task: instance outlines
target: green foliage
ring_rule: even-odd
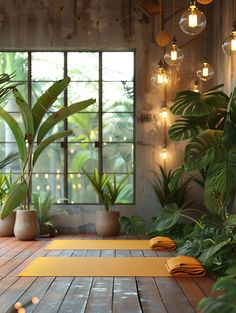
[[[28,195],[29,187],[34,166],[42,152],[54,141],[66,137],[71,134],[70,130],[46,136],[56,124],[70,116],[84,109],[96,101],[92,99],[72,104],[55,112],[51,113],[50,108],[57,99],[57,98],[67,87],[70,81],[69,76],[63,79],[56,82],[45,92],[40,96],[32,108],[28,105],[17,88],[14,88],[13,93],[17,105],[18,105],[23,123],[23,130],[20,128],[18,123],[13,115],[0,108],[0,115],[9,126],[14,136],[19,152],[21,163],[22,172],[17,179],[17,184],[13,186],[3,204],[2,216],[6,216],[17,206],[23,203],[25,208],[30,209],[30,198]],[[48,116],[46,120],[43,119],[47,114]]]
[[[3,200],[9,190],[11,186],[11,174],[8,175],[3,173],[0,173],[0,205],[2,205]]]
[[[6,167],[6,166],[10,164],[18,159],[18,153],[17,153],[13,151],[11,152],[4,158],[0,160],[0,170],[1,170]]]
[[[129,218],[125,216],[121,216],[119,220],[121,227],[121,232],[125,233],[125,234],[130,236],[139,237],[145,234],[146,232],[144,220],[141,216],[135,215],[134,215]]]
[[[97,169],[95,167],[93,174],[88,173],[87,171],[83,169],[84,174],[85,174],[91,183],[95,191],[99,197],[100,203],[104,205],[106,211],[111,211],[114,209],[114,205],[121,202],[118,202],[118,198],[122,191],[125,187],[126,185],[126,181],[129,175],[129,174],[125,175],[118,183],[117,180],[116,174],[112,174],[112,179],[104,173],[103,174],[99,174]]]

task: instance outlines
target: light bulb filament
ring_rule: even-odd
[[[204,65],[202,70],[202,74],[205,78],[206,77],[209,75],[208,63],[205,63],[204,61],[203,65]]]
[[[231,47],[231,51],[236,51],[236,32],[232,32]]]
[[[197,27],[198,23],[198,18],[196,12],[196,7],[197,6],[194,5],[190,6],[191,12],[191,14],[189,14],[188,22],[190,28],[191,26],[192,28]]]
[[[168,156],[168,152],[166,148],[163,148],[161,155],[163,160],[167,160]]]
[[[171,58],[171,60],[176,61],[177,60],[177,56],[176,45],[172,45],[172,49],[170,54]]]

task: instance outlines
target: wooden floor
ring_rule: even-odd
[[[44,250],[44,246],[47,244],[49,239],[41,239],[36,241],[26,242],[19,241],[14,238],[0,238],[0,313],[16,312],[12,309],[14,303],[17,301],[24,303],[28,302],[33,296],[37,296],[40,300],[39,304],[27,306],[27,313],[32,312],[43,313],[52,313],[56,312],[63,313],[106,313],[110,312],[119,313],[188,313],[197,312],[196,307],[199,300],[203,297],[211,294],[212,279],[206,277],[197,279],[183,278],[176,279],[168,277],[161,278],[149,277],[138,278],[132,277],[128,278],[118,277],[114,278],[110,277],[103,278],[99,277],[38,277],[18,277],[19,272],[23,270],[28,263],[38,256],[69,256],[74,257],[79,256],[126,257],[139,256],[143,257],[158,256],[165,256],[172,255],[168,252],[142,251],[120,251],[108,250],[104,251],[96,250],[81,250],[50,251]],[[92,235],[82,235],[78,236],[61,236],[56,238],[89,239],[97,239]]]

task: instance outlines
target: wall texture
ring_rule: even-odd
[[[2,50],[17,49],[45,50],[95,49],[136,49],[136,104],[137,110],[136,123],[137,135],[136,156],[136,205],[127,207],[119,207],[122,215],[142,214],[148,222],[160,207],[152,191],[151,182],[153,178],[152,172],[156,167],[155,162],[161,163],[159,156],[159,149],[163,141],[163,135],[162,123],[159,116],[161,103],[164,99],[164,92],[162,88],[156,89],[150,85],[151,64],[158,61],[164,52],[156,44],[155,37],[160,30],[160,15],[150,17],[138,6],[141,1],[129,0],[39,0],[9,0],[0,2],[0,44]],[[195,38],[182,33],[178,25],[179,17],[188,4],[187,0],[176,0],[176,25],[173,25],[172,10],[173,0],[165,0],[165,19],[164,26],[171,36],[175,33],[179,43],[183,48],[185,56],[183,63],[179,68],[168,68],[171,79],[166,89],[167,101],[169,107],[177,91],[192,88],[196,77],[195,72],[197,64],[203,60],[203,41],[204,33]],[[58,217],[56,221],[62,231],[68,232],[87,231],[93,231],[93,225],[97,206],[68,206],[68,217]],[[230,10],[226,3],[230,5],[231,1],[224,1],[224,11],[221,10],[223,0],[216,0],[211,4],[207,6],[207,13],[209,20],[207,35],[209,61],[213,62],[214,55],[214,65],[220,65],[222,58],[222,53],[212,49],[214,43],[213,39],[217,36],[218,48],[221,40],[219,31],[221,24],[217,22],[223,19],[222,15],[227,9],[230,16]],[[173,168],[181,164],[184,147],[169,141],[168,146],[171,155],[168,161],[168,167]],[[201,82],[200,89],[204,90],[210,87],[215,83],[222,80],[220,76],[221,71],[217,71],[216,76],[213,81],[205,85]],[[142,118],[143,114],[148,114],[150,121],[144,123]],[[224,78],[228,75],[226,70]],[[172,118],[168,121],[169,125]]]

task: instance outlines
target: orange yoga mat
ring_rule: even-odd
[[[150,242],[149,240],[53,240],[53,241],[49,243],[49,245],[45,247],[45,249],[52,250],[80,249],[85,250],[87,249],[92,250],[106,250],[104,249],[113,250],[144,250],[151,249]]]
[[[74,277],[78,276],[117,277],[133,277],[138,276],[151,277],[155,276],[160,277],[172,276],[171,275],[166,268],[165,263],[169,258],[165,257],[154,258],[150,257],[146,258],[142,257],[121,258],[99,257],[36,257],[18,276],[70,276]]]

